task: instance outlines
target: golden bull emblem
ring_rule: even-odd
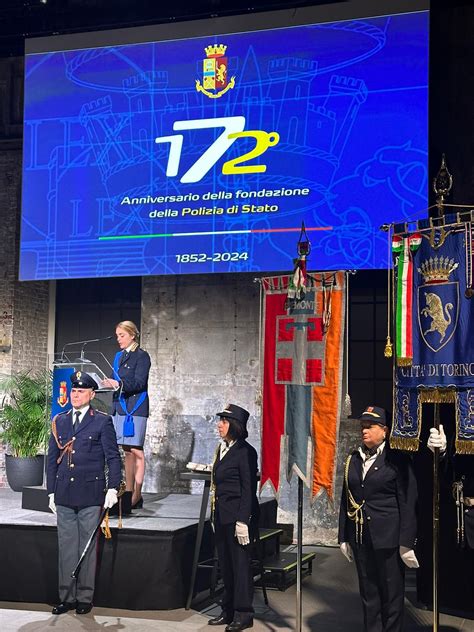
[[[450,274],[458,267],[458,263],[448,257],[440,257],[434,256],[423,262],[418,270],[423,276],[425,284],[418,287],[418,318],[420,331],[423,339],[429,348],[436,352],[446,345],[453,336],[456,329],[459,312],[459,282],[449,282]]]

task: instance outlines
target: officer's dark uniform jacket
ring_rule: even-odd
[[[113,412],[121,415],[125,415],[133,409],[141,393],[148,390],[148,377],[151,364],[150,358],[148,353],[139,347],[134,351],[124,351],[119,360],[119,368],[118,372],[120,380],[120,388],[114,393],[113,400]],[[149,400],[148,394],[144,401],[134,413],[134,415],[148,417],[149,413]],[[121,393],[124,396],[127,408],[125,412],[119,401]]]
[[[103,504],[107,488],[118,488],[121,480],[121,461],[115,432],[111,416],[89,408],[86,412],[76,432],[73,431],[72,409],[55,417],[58,441],[63,447],[72,439],[70,454],[66,452],[58,464],[61,452],[52,433],[49,441],[47,475],[47,493],[55,493],[55,504],[79,508]],[[108,483],[105,479],[105,462],[108,466]]]
[[[443,465],[446,477],[450,484],[457,481],[462,483],[462,492],[465,499],[470,498],[474,498],[474,455],[454,454],[454,446],[451,447],[448,458],[443,458]],[[463,506],[463,512],[465,545],[470,549],[474,549],[474,506]]]
[[[358,505],[364,502],[362,509],[364,520],[362,530],[364,543],[370,543],[374,549],[391,548],[402,546],[413,549],[416,542],[416,511],[417,493],[416,482],[410,460],[405,454],[391,450],[386,446],[378,456],[362,481],[363,461],[359,451],[353,451],[348,474],[349,489]],[[339,518],[339,542],[348,542],[352,546],[356,546],[356,523],[347,516],[347,491],[344,483]]]
[[[257,486],[257,454],[254,448],[241,438],[234,443],[220,461],[218,453],[213,470],[213,479],[215,486],[215,519],[222,525],[233,523],[238,521],[254,527],[258,524],[259,506],[256,494]]]

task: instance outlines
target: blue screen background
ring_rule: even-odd
[[[301,221],[309,230],[311,244],[310,269],[384,268],[388,266],[386,236],[378,228],[385,222],[416,217],[427,205],[428,57],[428,12],[415,13],[280,29],[83,50],[26,55],[23,179],[20,280],[186,273],[287,271],[292,268]],[[175,131],[174,122],[245,116],[245,129],[279,133],[280,142],[242,165],[266,165],[265,173],[222,174],[223,163],[255,148],[255,138],[239,138],[198,182],[182,183],[182,176],[220,135],[222,128]],[[204,48],[212,44],[226,44],[228,77],[235,76],[235,86],[216,99],[196,91],[196,79],[203,83]],[[170,143],[155,144],[155,138],[183,135],[178,174],[166,176]],[[192,202],[132,202],[139,198],[193,195]],[[266,193],[283,188],[308,192],[278,197]],[[273,211],[243,213],[244,206],[276,207]],[[203,209],[222,208],[222,214],[203,215]],[[213,200],[211,194],[228,197]]]

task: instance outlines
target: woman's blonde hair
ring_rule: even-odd
[[[119,322],[116,326],[116,328],[120,328],[124,330],[138,342],[139,337],[140,333],[136,325],[131,321],[127,320]]]

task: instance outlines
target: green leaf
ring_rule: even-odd
[[[0,376],[0,426],[0,436],[3,442],[7,444],[7,451],[14,456],[21,457],[28,457],[35,456],[40,452],[44,451],[50,429],[48,410],[50,405],[52,377],[51,372],[46,370],[36,372],[24,371],[8,376]]]

